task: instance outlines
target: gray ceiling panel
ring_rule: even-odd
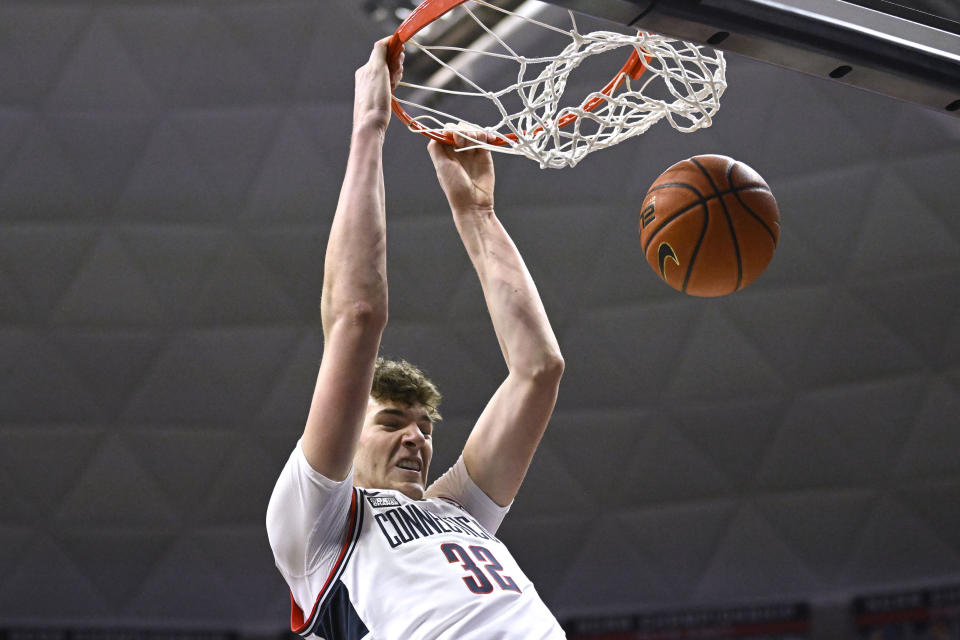
[[[92,11],[89,5],[42,5],[22,3],[13,3],[0,8],[0,23],[3,27],[0,49],[5,60],[15,61],[15,64],[4,64],[0,74],[0,81],[5,88],[4,105],[27,105],[36,106],[51,90],[56,83],[66,60],[88,27]]]
[[[50,535],[35,529],[28,544],[23,547],[16,562],[4,577],[4,581],[0,588],[0,606],[5,611],[14,612],[17,618],[27,620],[49,619],[50,607],[46,602],[49,598],[58,603],[56,616],[59,620],[80,619],[103,619],[111,614],[112,608],[100,593],[92,580],[83,573],[81,569],[59,543],[54,543]]]
[[[866,518],[871,512],[876,501],[876,494],[872,489],[829,487],[786,491],[756,498],[753,503],[757,511],[782,540],[813,574],[819,585],[830,585],[835,583],[839,573],[858,543]]]
[[[789,546],[772,526],[749,504],[743,504],[732,518],[712,552],[711,558],[697,582],[693,597],[709,602],[727,602],[733,599],[748,599],[764,592],[767,598],[789,600],[799,598],[822,587],[816,576],[797,553]]]

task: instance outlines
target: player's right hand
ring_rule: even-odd
[[[404,54],[401,52],[397,69],[389,70],[387,62],[387,44],[393,36],[389,36],[376,42],[367,63],[356,70],[355,78],[354,127],[370,126],[380,131],[385,131],[390,119],[392,95],[392,91],[402,76]]]

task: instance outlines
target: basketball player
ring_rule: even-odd
[[[439,396],[434,386],[408,363],[378,360],[377,356],[387,317],[385,210],[381,149],[390,114],[391,90],[403,69],[388,70],[385,39],[376,43],[368,62],[356,72],[353,131],[346,173],[327,246],[321,304],[324,351],[305,429],[277,482],[267,510],[267,529],[275,560],[291,591],[291,626],[300,636],[340,640],[420,640],[555,640],[566,636],[503,544],[494,535],[521,484],[553,410],[563,366],[560,350],[533,282],[517,250],[494,213],[494,169],[487,150],[457,150],[434,141],[427,146],[462,241],[477,274],[509,372],[476,423],[456,464],[427,488]]]

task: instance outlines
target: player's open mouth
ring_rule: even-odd
[[[419,461],[413,460],[402,460],[396,465],[403,469],[419,472],[421,469],[421,465]]]

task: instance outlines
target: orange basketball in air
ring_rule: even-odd
[[[658,276],[675,289],[694,296],[713,297],[726,295],[742,289],[755,280],[770,263],[779,239],[779,209],[769,186],[757,172],[742,162],[722,155],[700,155],[679,162],[662,173],[648,190],[641,208],[639,231],[644,255]]]

